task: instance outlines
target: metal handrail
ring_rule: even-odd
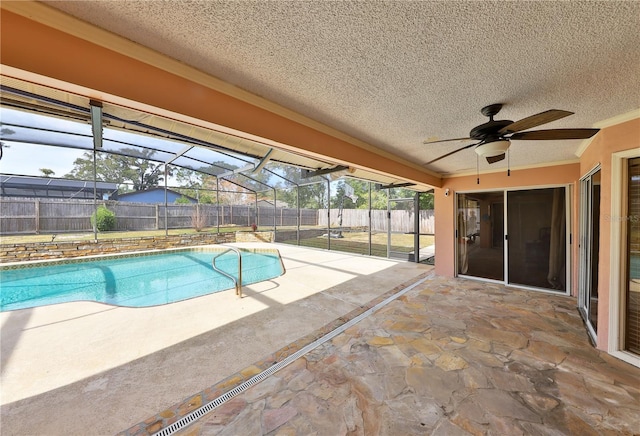
[[[236,290],[236,295],[242,298],[242,258],[241,251],[234,247],[227,247],[227,249],[219,253],[213,257],[212,262],[212,266],[214,270],[227,277],[233,280]],[[236,278],[218,268],[216,264],[216,259],[229,251],[235,252],[238,256],[238,277]]]

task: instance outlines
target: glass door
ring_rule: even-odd
[[[600,198],[601,194],[600,189],[601,174],[599,166],[580,180],[581,197],[580,218],[579,269],[580,273],[579,280],[579,309],[593,339],[597,337],[598,323],[598,290],[599,264]]]
[[[481,192],[462,194],[457,194],[457,221],[456,226],[457,274],[487,279],[504,281],[504,191]]]
[[[624,349],[640,356],[640,158],[628,159],[627,180],[627,212],[625,221],[627,229],[626,268],[626,297],[624,303],[625,307],[624,340]]]
[[[463,193],[457,193],[456,243],[457,257],[456,274],[498,281],[510,284],[567,293],[568,263],[568,196],[566,186],[536,189]]]
[[[507,192],[507,211],[508,283],[566,292],[567,262],[567,196],[565,187],[511,191]]]

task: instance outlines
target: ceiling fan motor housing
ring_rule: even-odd
[[[480,125],[473,128],[470,132],[469,136],[473,139],[483,141],[492,138],[498,139],[501,136],[498,132],[503,128],[513,123],[513,121],[509,120],[492,120]]]

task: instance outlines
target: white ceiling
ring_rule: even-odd
[[[551,108],[576,112],[571,116],[539,128],[585,128],[640,108],[640,1],[453,2],[371,2],[283,1],[243,2],[174,0],[170,1],[47,1],[48,5],[132,40],[397,155],[422,164],[466,144],[453,142],[423,145],[424,140],[467,137],[471,128],[488,120],[479,112],[482,107],[493,102],[506,104],[496,119],[517,120]],[[561,141],[513,141],[510,154],[511,168],[575,160],[581,140]],[[476,154],[470,149],[435,163],[428,168],[441,173],[456,173],[476,170]],[[494,169],[506,167],[506,160],[490,166]],[[487,162],[480,162],[480,171],[489,169]]]

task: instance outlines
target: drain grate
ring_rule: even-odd
[[[319,346],[333,338],[378,310],[421,284],[431,278],[431,274],[408,286],[400,291],[394,294],[337,328],[311,343],[279,362],[232,389],[203,406],[197,409],[170,425],[157,432],[152,436],[169,436],[184,428],[222,404],[262,381]]]

